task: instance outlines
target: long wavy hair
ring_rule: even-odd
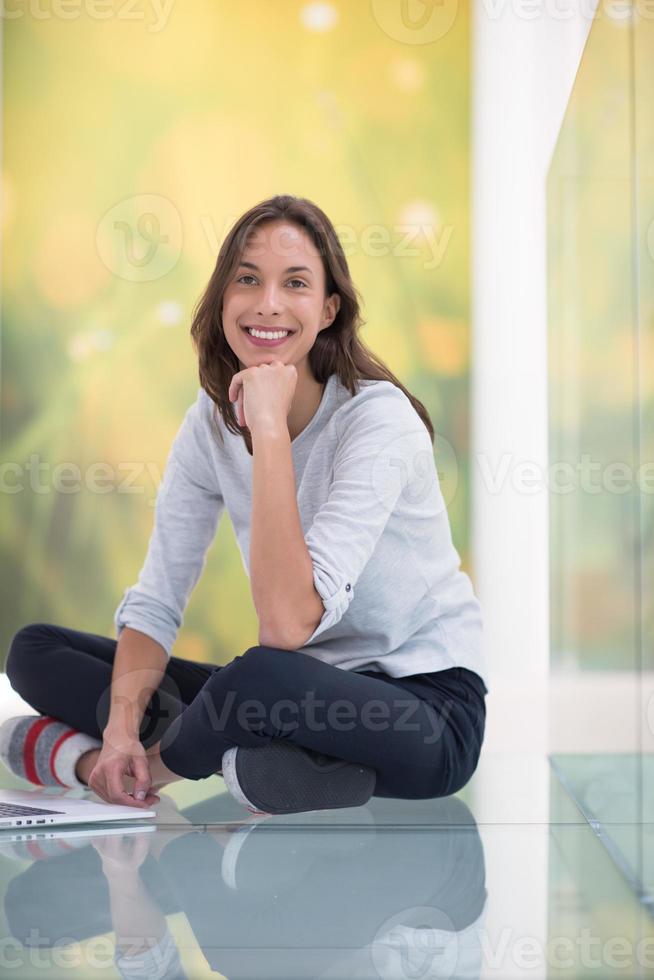
[[[194,308],[191,329],[192,342],[197,353],[200,384],[214,402],[214,422],[221,441],[218,412],[229,431],[242,436],[251,456],[252,444],[248,426],[241,426],[228,396],[230,380],[241,368],[238,358],[227,342],[222,325],[223,297],[230,279],[237,269],[249,237],[257,226],[279,220],[293,223],[305,232],[318,250],[325,272],[325,299],[336,291],[340,297],[340,308],[331,325],[319,332],[308,356],[310,368],[316,381],[324,384],[334,372],[354,397],[357,380],[388,380],[403,391],[426,426],[433,445],[434,431],[429,414],[423,405],[364,343],[358,334],[365,321],[361,316],[358,291],[353,283],[345,255],[332,223],[323,211],[310,200],[290,195],[276,195],[257,204],[239,218],[222,243],[213,273],[203,294]]]

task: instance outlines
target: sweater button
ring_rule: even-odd
[[[347,583],[345,587],[345,590],[349,592],[351,589],[351,584],[349,583]]]

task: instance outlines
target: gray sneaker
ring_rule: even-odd
[[[362,806],[372,797],[376,781],[376,772],[373,768],[319,753],[280,739],[275,739],[260,747],[233,746],[222,755],[223,777],[231,796],[252,812],[273,815]]]

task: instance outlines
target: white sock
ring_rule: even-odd
[[[49,786],[79,787],[88,788],[75,774],[75,768],[80,756],[89,750],[102,747],[102,741],[77,730],[61,721],[46,715],[13,716],[0,724],[0,758],[10,771],[40,787]]]

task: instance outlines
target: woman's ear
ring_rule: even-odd
[[[328,318],[327,322],[320,328],[321,330],[329,327],[334,321],[340,308],[340,296],[338,293],[334,293],[329,299],[326,304],[326,314]]]

